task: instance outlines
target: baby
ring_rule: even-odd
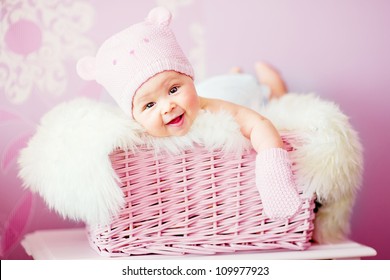
[[[251,109],[226,101],[198,96],[193,79],[194,75],[192,67],[179,45],[170,27],[171,15],[168,10],[159,7],[150,11],[145,21],[134,25],[114,35],[105,41],[98,51],[96,57],[85,57],[78,62],[77,71],[82,78],[89,80],[95,79],[99,83],[103,85],[125,113],[143,126],[146,132],[156,137],[183,136],[187,134],[201,109],[216,112],[223,110],[229,112],[240,126],[242,134],[250,140],[254,149],[258,153],[256,159],[256,184],[262,199],[265,214],[274,219],[288,218],[293,216],[301,206],[301,201],[292,174],[290,161],[287,153],[283,148],[283,143],[278,132],[270,121]],[[284,88],[280,88],[280,82],[271,82],[277,75],[264,65],[259,64],[258,67],[265,67],[263,73],[269,73],[271,92],[276,95],[283,94]]]

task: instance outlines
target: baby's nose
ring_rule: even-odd
[[[165,101],[167,102],[164,102],[163,107],[163,114],[167,114],[169,113],[176,107],[174,103],[169,101]]]

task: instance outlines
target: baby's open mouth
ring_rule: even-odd
[[[169,125],[173,125],[178,124],[182,121],[184,114],[181,114],[181,115],[173,119],[168,123],[166,124]]]

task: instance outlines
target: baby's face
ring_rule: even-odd
[[[200,109],[199,96],[198,98],[192,78],[186,75],[173,71],[164,71],[152,77],[139,88],[136,93],[133,100],[133,115],[135,120],[143,126],[150,135],[159,137],[174,136],[181,136],[186,134],[191,127]]]

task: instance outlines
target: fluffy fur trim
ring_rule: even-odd
[[[41,195],[50,208],[54,209],[63,216],[75,220],[80,220],[93,224],[100,222],[106,222],[119,211],[124,202],[123,195],[118,187],[118,179],[111,167],[111,163],[107,155],[118,146],[123,146],[138,140],[135,133],[140,129],[137,125],[128,121],[120,112],[110,106],[85,99],[62,104],[54,108],[43,117],[35,134],[29,142],[27,147],[21,151],[18,161],[20,167],[19,176],[23,180],[24,186]]]

